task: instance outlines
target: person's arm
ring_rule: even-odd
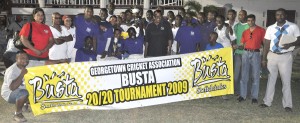
[[[93,49],[94,53],[97,53],[97,37],[100,33],[99,25],[95,23],[95,25],[92,30],[93,42]]]
[[[295,42],[284,44],[283,45],[282,49],[287,49],[293,46],[299,46],[300,44],[300,30],[298,26],[296,24],[295,26],[291,25],[291,27],[293,30],[293,32],[291,34],[295,37],[297,38]]]
[[[60,38],[58,39],[61,39],[65,42],[73,41],[73,38],[71,34],[67,36],[58,37]]]
[[[147,57],[148,49],[148,42],[145,42],[145,46],[144,55],[145,59]]]
[[[21,41],[24,46],[31,50],[35,52],[35,54],[39,55],[38,56],[42,54],[42,51],[35,49],[33,45],[32,46],[28,39],[28,37],[26,37],[23,35],[21,35],[20,38]]]
[[[263,43],[263,52],[262,56],[263,54],[262,61],[262,66],[265,67],[266,67],[267,63],[267,55],[269,51],[270,45],[270,40],[265,39]]]
[[[59,38],[53,38],[53,40],[54,44],[59,45],[64,43],[65,41],[63,39]]]
[[[247,37],[245,31],[244,31],[242,35],[240,45],[238,45],[238,49],[244,49],[246,42]]]
[[[167,55],[171,55],[171,50],[173,39],[173,34],[171,29],[172,29],[170,25],[166,27],[168,27],[168,44],[167,51]]]
[[[232,47],[233,47],[233,49],[237,49],[239,47],[237,46],[237,39],[236,39],[232,41]],[[237,25],[235,25],[233,31],[234,31],[234,34],[236,34],[237,33]],[[237,36],[235,35],[235,36]]]
[[[28,23],[24,25],[19,34],[20,34],[20,40],[24,46],[31,50],[35,52],[35,54],[40,55],[43,53],[39,50],[35,49],[33,45],[32,46],[28,39],[29,35],[30,25],[30,23]]]
[[[284,43],[282,49],[288,49],[293,46],[299,46],[300,44],[300,36],[296,38],[298,39],[294,42],[285,44]]]
[[[49,40],[47,45],[41,52],[43,53],[47,51],[53,46],[54,42],[54,38],[53,37],[49,37],[49,39],[47,40]]]
[[[13,91],[19,87],[23,82],[22,79],[23,81],[24,76],[27,72],[27,69],[25,68],[24,67],[21,71],[20,75],[14,80],[12,82],[9,87],[9,89]]]
[[[145,38],[145,42],[144,46],[145,44],[144,57],[146,58],[148,55],[148,50],[149,42],[151,38],[150,34],[151,36],[150,31],[150,29],[149,24],[146,28],[146,32],[145,30],[146,33]]]
[[[172,40],[168,40],[167,55],[171,55],[171,50],[172,44]]]
[[[107,38],[105,49],[101,54],[101,58],[105,58],[106,57],[108,52],[109,46],[111,43],[111,38]]]
[[[96,54],[97,50],[97,41],[96,37],[93,37],[93,50]]]
[[[176,53],[179,54],[180,44],[178,41],[177,44]]]

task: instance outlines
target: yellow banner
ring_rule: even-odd
[[[129,60],[103,61],[87,62],[64,64],[51,65],[29,68],[25,78],[26,88],[29,92],[29,99],[34,115],[38,115],[53,112],[57,112],[84,109],[124,109],[140,107],[201,98],[233,94],[233,57],[231,48],[224,48],[215,50],[179,55],[150,58]]]

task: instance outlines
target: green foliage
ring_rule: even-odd
[[[193,1],[188,1],[184,4],[184,8],[188,7],[187,8],[187,12],[189,12],[193,15],[191,16],[196,16],[196,13],[201,11],[202,7],[202,5],[197,1],[191,0]]]
[[[210,11],[218,12],[218,7],[217,7],[213,5],[208,5],[203,8],[204,9],[204,13],[208,13]]]

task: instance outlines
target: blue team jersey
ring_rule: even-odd
[[[196,24],[198,23],[197,19],[193,18],[192,17],[191,23]],[[186,26],[186,21],[184,20],[182,20],[182,22],[181,26]]]
[[[123,43],[123,39],[118,39],[116,43],[117,46],[115,50],[117,50],[115,52],[121,52],[122,51]],[[108,53],[110,54],[114,52],[114,48],[113,46],[115,41],[115,38],[113,37],[109,46]]]
[[[75,62],[79,62],[90,61],[96,61],[96,58],[97,54],[92,51],[87,51],[81,48],[82,49],[78,49],[76,53]]]
[[[83,15],[79,15],[75,18],[74,22],[76,29],[75,38],[76,36],[76,41],[74,47],[74,48],[78,49],[83,48],[84,44],[84,41],[87,36],[96,37],[99,33],[99,27],[98,27],[96,22],[91,21],[89,22],[85,20]]]
[[[129,56],[131,54],[143,54],[143,50],[144,38],[143,33],[142,31],[138,37],[134,39],[130,38],[126,38],[128,39],[124,40],[123,45],[124,43],[123,47],[123,51],[124,51],[128,52]]]
[[[104,26],[108,29],[104,30],[106,31],[100,30],[98,35],[97,36],[97,54],[102,54],[104,52],[107,41],[108,38],[113,38],[114,35],[112,26],[109,26],[108,22],[107,24],[106,22],[105,25],[102,26]],[[101,24],[104,24],[105,23],[100,23],[99,24],[97,27],[100,28],[100,24],[103,25]],[[112,42],[111,43],[112,45]]]
[[[209,35],[213,32],[214,32],[215,27],[217,26],[216,22],[207,22],[203,24],[204,25],[198,26],[201,28],[202,32],[201,31],[202,39],[203,39],[201,45],[201,49],[199,50],[203,51],[208,43],[209,43]]]
[[[216,49],[223,48],[223,45],[219,43],[215,42],[217,43],[213,46],[212,46],[209,44],[206,45],[206,49],[204,50],[212,50]]]
[[[190,53],[192,52],[196,52],[197,44],[201,42],[200,28],[191,26],[181,26],[178,30],[178,31],[175,37],[175,40],[179,43],[180,47],[180,54]]]

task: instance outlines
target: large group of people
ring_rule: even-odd
[[[173,11],[169,11],[166,18],[164,15],[164,7],[158,7],[156,11],[148,10],[145,17],[143,19],[143,9],[139,8],[129,9],[117,15],[114,13],[115,5],[111,3],[105,8],[101,9],[99,15],[94,15],[93,6],[86,6],[83,14],[78,14],[74,19],[69,15],[62,15],[58,12],[52,13],[52,26],[45,25],[45,14],[42,8],[33,9],[33,22],[18,25],[19,20],[16,21],[15,27],[23,27],[18,30],[10,30],[16,32],[20,31],[19,35],[21,41],[27,48],[20,51],[16,56],[14,61],[9,54],[8,62],[16,62],[8,64],[4,79],[4,83],[1,90],[1,94],[4,99],[11,103],[16,103],[16,110],[14,119],[20,121],[25,121],[21,108],[27,101],[28,94],[22,87],[22,79],[26,71],[26,67],[33,66],[42,65],[46,63],[55,63],[76,62],[110,60],[125,59],[133,59],[190,53],[227,47],[232,47],[234,56],[234,94],[239,97],[236,99],[240,102],[246,101],[247,97],[248,82],[251,82],[251,93],[250,98],[253,104],[257,104],[258,100],[261,69],[267,69],[269,72],[268,82],[264,99],[260,107],[265,108],[271,106],[273,99],[278,70],[282,79],[283,89],[282,87],[283,96],[282,100],[283,106],[287,112],[292,112],[291,80],[292,64],[292,56],[293,46],[299,45],[300,41],[299,26],[286,20],[286,12],[283,8],[276,11],[276,23],[265,29],[256,25],[256,17],[252,14],[248,15],[246,10],[242,10],[238,13],[232,9],[227,12],[227,18],[212,11],[206,13],[198,12],[194,18],[192,13],[186,12],[183,8],[178,10],[178,15],[175,15]],[[285,44],[280,48],[279,41],[283,34],[298,38],[295,42]],[[32,61],[45,61],[41,63],[35,63]],[[238,21],[235,20],[238,15]],[[27,38],[31,35],[31,39]]]

